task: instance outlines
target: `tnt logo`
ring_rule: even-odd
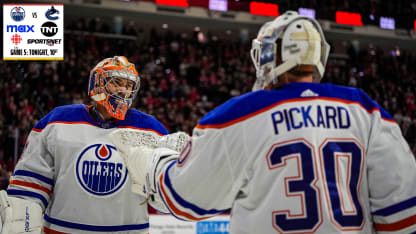
[[[111,195],[120,190],[124,185],[127,178],[127,169],[124,165],[122,159],[118,155],[117,149],[113,146],[105,144],[94,144],[86,147],[78,157],[75,167],[75,172],[78,182],[84,190],[91,194],[102,197]]]
[[[45,22],[41,27],[41,32],[44,36],[51,37],[57,34],[58,30],[58,28],[56,24],[52,22]]]
[[[20,44],[20,43],[22,40],[21,36],[18,34],[14,34],[11,39],[12,43],[16,45]]]
[[[23,33],[30,32],[34,32],[34,25],[7,25],[7,32],[18,32]]]
[[[10,15],[13,20],[17,22],[22,21],[25,17],[25,12],[23,8],[21,7],[14,7],[11,11]]]

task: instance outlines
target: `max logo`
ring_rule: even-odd
[[[125,183],[127,176],[127,169],[124,165],[122,158],[118,156],[118,152],[114,146],[106,144],[94,144],[86,147],[78,157],[75,167],[75,173],[79,183],[84,190],[91,194],[102,197],[113,194],[121,189]]]
[[[22,33],[29,32],[34,32],[34,26],[36,25],[7,25],[7,32],[18,32]]]
[[[47,19],[52,20],[57,20],[59,17],[55,15],[60,13],[58,12],[60,11],[56,10],[53,6],[51,8],[46,11],[45,15]]]

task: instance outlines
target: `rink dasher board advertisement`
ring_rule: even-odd
[[[196,222],[189,222],[180,220],[171,215],[149,215],[150,226],[149,233],[154,234],[229,234],[229,228],[230,230],[229,222],[230,218],[229,215],[221,215],[213,217],[212,218]]]
[[[35,3],[8,3],[3,5],[3,60],[63,60],[64,56],[64,27],[63,23],[64,17],[64,4],[46,3],[39,4]]]

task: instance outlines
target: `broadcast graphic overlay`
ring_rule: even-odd
[[[64,15],[64,8],[63,4],[31,4],[9,3],[3,5],[3,60],[63,60],[64,54],[63,48],[64,42],[63,36],[64,34],[64,27],[63,23]]]

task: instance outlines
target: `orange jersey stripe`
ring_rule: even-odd
[[[17,185],[21,186],[28,187],[43,191],[44,192],[49,195],[51,194],[51,190],[34,183],[26,182],[17,180],[14,180],[10,181],[10,184]]]
[[[416,224],[416,215],[414,215],[412,216],[394,223],[388,224],[383,224],[375,223],[375,227],[377,231],[396,231],[407,228],[408,227]]]
[[[347,104],[357,104],[371,114],[375,111],[379,111],[380,112],[379,108],[376,107],[370,110],[367,110],[361,103],[337,98],[317,97],[313,97],[309,98],[299,98],[287,100],[282,101],[269,106],[252,113],[241,117],[231,121],[221,124],[214,124],[202,125],[198,124],[195,128],[202,129],[212,128],[219,129],[224,128],[245,120],[255,116],[271,109],[277,106],[288,103],[294,102],[298,102],[314,100],[322,100],[339,102]],[[396,123],[395,121],[390,119],[382,118],[384,120],[389,122]]]
[[[165,190],[163,186],[163,178],[164,174],[162,174],[159,179],[160,187],[166,202],[171,210],[176,214],[181,216],[185,217],[190,220],[200,221],[201,220],[208,219],[206,218],[197,218],[189,214],[182,211],[175,207],[173,203],[169,198],[167,195]]]
[[[44,226],[43,227],[43,232],[46,234],[68,234],[70,233],[66,233],[53,230],[48,228]]]

